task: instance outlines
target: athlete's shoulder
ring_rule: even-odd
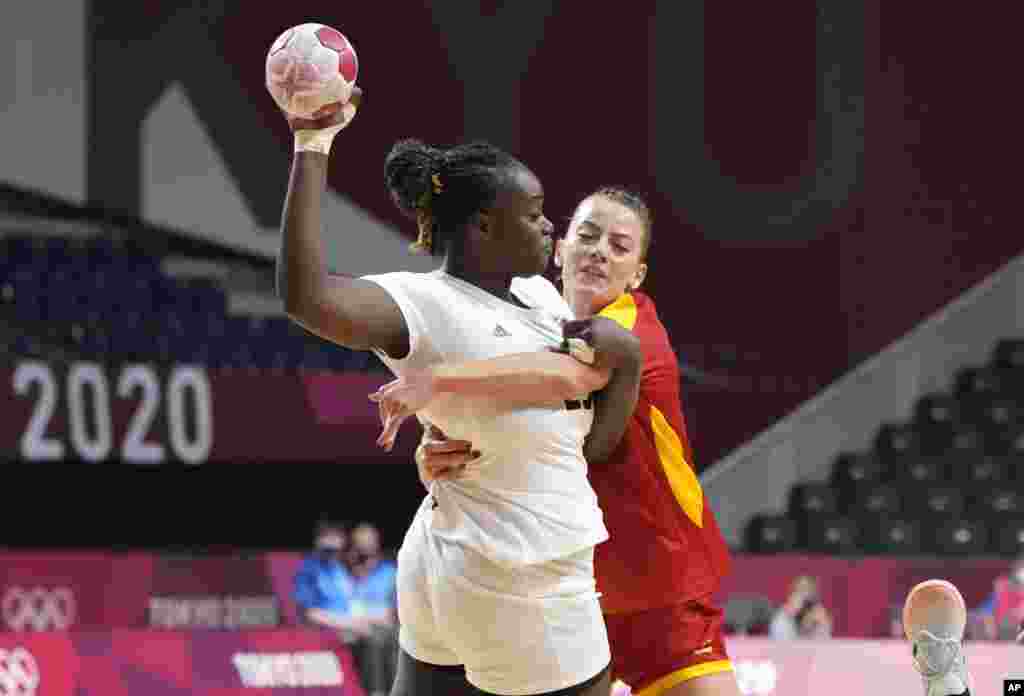
[[[631,293],[634,302],[637,308],[638,315],[645,321],[653,321],[660,324],[660,320],[654,299],[649,295],[641,291],[634,291]]]
[[[600,315],[614,320],[627,329],[639,334],[646,333],[652,328],[656,330],[662,326],[654,303],[650,296],[640,291],[632,291],[623,294],[601,311]]]
[[[597,315],[614,321],[624,328],[630,331],[635,331],[638,315],[638,309],[635,298],[633,293],[624,293],[604,308]]]
[[[436,285],[440,283],[442,273],[438,270],[425,272],[405,271],[396,271],[365,275],[360,277],[367,280],[399,283],[407,285]]]
[[[649,295],[639,292],[633,292],[636,307],[637,321],[637,330],[646,334],[653,340],[666,345],[670,344],[667,331],[659,316],[654,300]]]
[[[440,271],[423,272],[403,271],[396,271],[362,276],[363,280],[371,281],[383,287],[393,294],[397,292],[414,298],[421,297],[430,297],[444,294],[447,290]]]

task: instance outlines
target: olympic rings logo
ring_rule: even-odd
[[[30,652],[20,647],[16,647],[9,652],[0,647],[0,696],[34,696],[40,683],[40,672],[36,661]]]
[[[28,589],[11,586],[3,597],[0,610],[7,627],[15,631],[27,631],[67,630],[74,622],[76,613],[75,596],[70,589],[65,587],[58,587],[51,590],[40,587]]]

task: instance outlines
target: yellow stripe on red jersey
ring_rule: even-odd
[[[698,527],[703,527],[703,492],[694,470],[690,463],[686,461],[679,436],[656,406],[651,405],[649,417],[659,459],[675,498],[690,520]]]
[[[590,478],[599,500],[611,538],[596,548],[595,568],[605,613],[644,610],[708,596],[715,591],[729,564],[728,550],[697,477],[682,410],[678,360],[652,301],[646,294],[626,293],[599,313],[633,332],[640,340],[644,361],[638,403],[622,441],[608,462],[590,465]]]

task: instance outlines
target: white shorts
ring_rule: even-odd
[[[610,648],[593,575],[593,547],[568,557],[540,564],[510,567],[498,565],[473,550],[440,540],[430,532],[430,505],[428,501],[417,513],[398,554],[397,584],[401,647],[416,660],[435,665],[464,665],[469,682],[479,690],[504,696],[539,694],[575,686],[594,677],[610,664]]]

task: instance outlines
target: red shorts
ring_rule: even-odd
[[[612,655],[612,677],[623,681],[630,686],[636,696],[657,696],[684,681],[733,669],[725,648],[723,630],[723,611],[708,600],[697,600],[639,612],[605,615]]]

